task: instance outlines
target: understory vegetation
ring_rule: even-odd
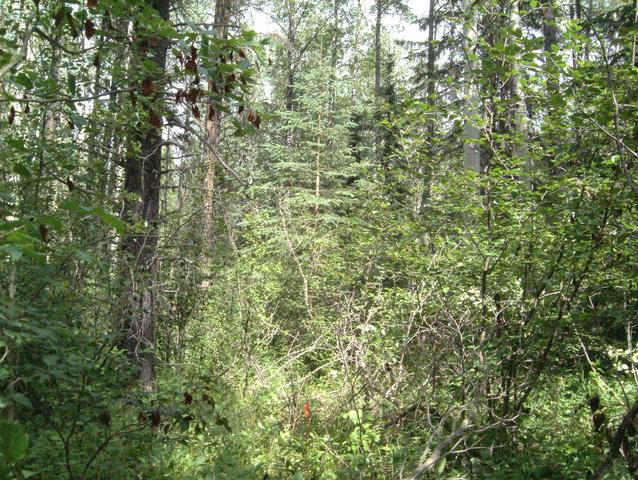
[[[392,480],[441,479],[638,480],[638,35],[636,0],[456,0],[452,1],[352,0],[0,0],[0,479]]]

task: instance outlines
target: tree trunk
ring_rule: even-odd
[[[221,130],[221,117],[220,110],[214,107],[210,98],[208,104],[208,113],[206,121],[207,139],[205,163],[206,169],[205,184],[204,227],[204,237],[206,245],[208,249],[212,248],[214,232],[213,224],[214,216],[215,167],[220,154]],[[216,38],[226,40],[228,35],[228,26],[233,0],[218,0],[215,6],[214,24]],[[214,80],[209,78],[208,85],[209,94],[212,95],[214,88]]]
[[[555,6],[552,0],[548,0],[543,2],[542,1],[540,8],[542,20],[542,29],[544,40],[544,50],[551,53],[552,45],[558,45],[558,32],[556,22]]]
[[[375,53],[374,76],[374,84],[376,104],[375,113],[375,119],[376,121],[380,120],[379,115],[381,108],[381,36],[381,25],[383,13],[383,0],[377,0],[376,3],[375,40]],[[374,133],[375,131],[375,156],[378,164],[381,165],[383,161],[382,133],[375,121]]]
[[[125,317],[123,323],[123,345],[139,368],[139,379],[142,389],[149,391],[154,389],[155,379],[156,307],[156,287],[159,268],[157,253],[159,226],[159,203],[160,197],[162,132],[161,123],[160,97],[162,77],[159,73],[157,78],[152,79],[156,86],[149,98],[149,106],[145,108],[149,116],[149,121],[140,124],[132,136],[139,145],[139,151],[128,156],[125,167],[125,178],[124,189],[128,197],[125,203],[124,217],[135,231],[122,240],[125,254],[125,274],[130,275],[127,296]],[[165,72],[167,44],[160,40],[151,50],[153,62],[157,65],[159,72]],[[163,20],[168,20],[170,0],[146,0],[146,5],[154,9]]]
[[[435,18],[436,4],[436,0],[430,0],[427,24],[428,34],[427,45],[427,73],[426,102],[429,107],[429,112],[431,116],[434,113],[433,108],[435,104],[436,84],[436,66],[437,54],[435,46],[436,34],[436,22]],[[417,198],[416,212],[419,213],[430,195],[432,171],[430,165],[425,165],[420,172],[423,174],[422,190]],[[436,131],[434,117],[428,117],[426,130],[428,140],[427,155],[427,159],[435,158],[434,143],[434,138]]]
[[[375,93],[378,100],[381,96],[381,25],[383,9],[382,8],[382,0],[377,0],[376,5],[375,37],[375,77],[374,79]]]
[[[552,45],[558,45],[559,35],[556,22],[555,6],[553,0],[547,0],[541,3],[540,8],[542,25],[542,29],[544,40],[544,49],[546,56],[545,62],[551,65]],[[550,95],[556,94],[559,86],[553,76],[549,76],[547,83]],[[553,73],[554,67],[550,66],[548,70]]]
[[[464,167],[480,174],[481,168],[479,141],[480,135],[479,129],[476,123],[476,118],[478,114],[479,100],[477,87],[473,81],[475,67],[477,63],[471,58],[472,52],[476,45],[478,37],[477,32],[477,21],[475,13],[472,7],[473,3],[469,0],[464,0],[463,5],[464,17],[464,49],[466,57],[464,82],[466,82],[465,89],[464,110],[465,118],[463,134],[464,144]]]
[[[523,161],[527,170],[532,170],[532,165],[528,156],[527,142],[529,137],[526,105],[524,96],[520,86],[519,76],[520,72],[510,77],[510,95],[514,100],[513,125],[515,132],[512,152],[514,159]],[[516,2],[511,6],[510,17],[510,24],[513,30],[518,31],[521,29],[520,11],[520,2]],[[516,71],[520,71],[520,59],[517,58],[512,66]],[[531,188],[531,182],[530,177],[526,175],[524,180],[528,188]]]
[[[294,14],[292,4],[288,1],[288,25],[287,40],[288,44],[287,53],[287,64],[288,68],[286,89],[285,94],[285,110],[291,113],[294,109],[295,92],[294,90],[295,86],[296,58],[296,26],[294,20]],[[286,131],[286,136],[285,143],[288,148],[292,148],[294,141],[294,128],[290,125]]]

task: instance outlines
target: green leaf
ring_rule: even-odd
[[[60,219],[56,217],[48,215],[38,217],[34,223],[44,224],[52,227],[57,230],[64,230],[64,225]]]
[[[116,216],[108,213],[101,207],[82,206],[76,199],[68,199],[60,204],[60,208],[75,212],[93,214],[99,218],[107,225],[114,228],[118,233],[123,234],[126,230],[126,223]]]
[[[0,453],[7,464],[13,464],[25,457],[27,452],[29,439],[22,425],[12,422],[0,422]]]
[[[34,86],[31,80],[24,72],[20,72],[15,78],[16,83],[17,83],[22,86],[26,89],[28,90],[32,90]]]
[[[76,79],[74,75],[73,74],[69,74],[68,79],[68,85],[69,91],[71,94],[75,94],[77,89],[76,83]]]
[[[232,428],[230,427],[228,419],[224,417],[218,415],[215,420],[215,423],[220,426],[222,426],[230,433],[232,433]]]
[[[114,228],[117,232],[121,234],[125,233],[126,229],[126,223],[116,216],[110,214],[105,211],[100,207],[96,207],[93,212],[97,216],[106,224]]]
[[[11,147],[20,152],[22,152],[26,151],[26,149],[24,145],[24,140],[23,140],[19,138],[11,137],[7,137],[9,138],[5,138],[5,142]]]
[[[82,116],[75,114],[71,114],[71,118],[75,126],[79,129],[80,129],[84,127],[88,124],[88,119]]]
[[[93,263],[93,258],[87,253],[81,250],[77,250],[79,251],[76,251],[76,257],[80,258],[79,259],[88,263]]]
[[[0,247],[0,251],[10,256],[12,261],[19,261],[23,254],[23,249],[16,245],[1,245]]]
[[[439,462],[437,466],[437,474],[442,474],[445,469],[446,465],[446,459],[444,456]]]
[[[22,164],[16,163],[13,168],[14,173],[15,173],[23,177],[29,178],[33,176],[31,172],[26,166]]]
[[[27,397],[20,393],[13,393],[10,398],[13,402],[24,407],[29,409],[33,408],[33,406],[31,402]]]

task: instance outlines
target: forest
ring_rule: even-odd
[[[0,0],[0,480],[191,480],[471,480],[638,480],[638,1],[623,0]]]

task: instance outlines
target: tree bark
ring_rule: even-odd
[[[520,87],[520,83],[519,79],[520,73],[518,73],[510,77],[510,95],[514,100],[513,125],[515,132],[512,153],[516,160],[522,160],[527,170],[530,171],[533,167],[528,156],[527,144],[529,136],[527,113],[524,95]],[[520,6],[520,2],[516,2],[511,6],[510,17],[510,24],[512,28],[517,31],[521,29]],[[520,72],[521,66],[520,58],[516,58],[515,63],[512,68]],[[532,187],[530,176],[525,174],[524,181],[528,189]]]
[[[213,103],[209,98],[208,105],[208,113],[206,121],[207,139],[205,163],[206,167],[205,183],[204,228],[204,237],[206,245],[208,249],[212,248],[213,242],[214,230],[213,226],[214,220],[214,196],[216,165],[220,155],[221,133],[221,117],[220,110],[214,107]],[[214,23],[215,25],[215,37],[223,40],[227,39],[228,33],[228,26],[233,0],[217,0],[215,7]],[[214,80],[209,78],[208,83],[209,95],[212,95],[214,90]]]
[[[159,268],[157,253],[159,226],[159,204],[160,198],[162,129],[156,121],[151,124],[150,117],[161,118],[160,96],[162,75],[158,74],[154,80],[156,88],[149,98],[149,107],[144,107],[149,116],[149,121],[138,126],[133,135],[135,142],[139,144],[139,152],[129,155],[126,162],[124,189],[127,195],[124,211],[124,217],[135,231],[124,238],[123,247],[125,254],[125,275],[129,275],[130,284],[124,293],[127,295],[125,317],[123,321],[123,345],[139,368],[139,381],[142,388],[148,391],[153,390],[155,385],[156,304],[156,287]],[[153,61],[161,72],[165,72],[167,45],[165,41],[155,41],[151,50]],[[168,20],[169,16],[170,0],[146,0],[146,5],[154,9],[163,20]]]
[[[598,480],[602,479],[613,464],[620,454],[621,448],[626,438],[627,430],[631,428],[634,425],[635,419],[638,415],[638,399],[629,409],[623,417],[611,441],[608,453],[605,459],[598,469],[594,478]]]
[[[436,84],[436,68],[437,52],[435,44],[437,23],[435,19],[436,4],[436,0],[430,0],[427,24],[428,34],[427,45],[427,71],[426,102],[428,106],[430,115],[434,114],[433,109],[435,104]],[[417,199],[416,212],[420,212],[424,204],[429,198],[431,185],[432,169],[429,165],[425,165],[420,172],[423,174],[422,190],[419,194]],[[428,141],[428,159],[435,158],[434,144],[434,140],[436,129],[434,118],[430,116],[428,119],[426,128]]]
[[[375,40],[375,45],[374,84],[376,104],[375,113],[375,120],[378,121],[381,108],[381,32],[383,12],[383,0],[376,0]],[[382,133],[380,127],[375,123],[374,131],[375,135],[375,156],[378,164],[381,165],[383,161]]]
[[[476,118],[478,114],[479,102],[478,91],[476,86],[472,80],[476,62],[471,58],[472,52],[476,45],[478,37],[477,32],[477,21],[475,13],[470,0],[464,0],[463,5],[463,11],[465,16],[463,36],[464,38],[464,49],[466,57],[464,82],[466,82],[465,89],[464,98],[465,119],[463,132],[464,146],[464,167],[480,174],[481,168],[479,141],[480,135],[479,129],[476,123]]]
[[[290,112],[294,111],[295,93],[296,53],[296,25],[294,19],[293,4],[288,0],[288,13],[287,17],[288,23],[287,41],[288,45],[287,52],[287,81],[285,95],[285,107],[286,111]],[[286,136],[285,143],[288,148],[292,148],[294,141],[294,128],[290,125],[286,132]]]

